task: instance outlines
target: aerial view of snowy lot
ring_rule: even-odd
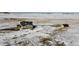
[[[77,12],[0,12],[0,46],[79,46],[79,13]]]

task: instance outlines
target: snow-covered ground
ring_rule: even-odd
[[[79,31],[78,33],[79,28],[78,25],[75,25],[75,26],[67,28],[62,29],[64,30],[59,30],[60,27],[45,26],[37,26],[34,30],[26,29],[18,31],[6,32],[6,30],[3,34],[1,31],[0,36],[0,45],[3,46],[7,46],[5,45],[10,46],[56,46],[57,44],[57,46],[61,45],[70,46],[79,45]]]

